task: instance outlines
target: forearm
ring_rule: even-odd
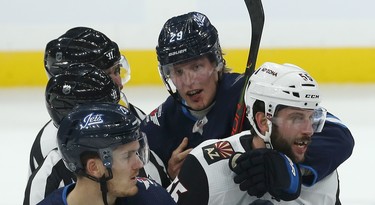
[[[344,125],[336,118],[333,118],[331,114],[328,118],[321,133],[317,133],[313,135],[312,140],[306,155],[306,158],[303,164],[307,166],[313,170],[310,174],[316,174],[315,181],[311,181],[312,178],[303,181],[304,184],[311,185],[322,179],[334,171],[340,165],[351,156],[354,146],[354,140],[348,128]]]

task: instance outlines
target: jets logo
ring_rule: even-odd
[[[205,159],[209,165],[213,163],[217,162],[224,159],[229,159],[230,157],[234,152],[234,151],[231,145],[228,141],[220,141],[213,144],[208,145],[204,147],[202,147],[203,154]]]
[[[200,26],[198,27],[202,27],[204,25],[205,19],[206,19],[204,15],[198,13],[194,15],[193,14],[193,18],[195,22]]]
[[[96,114],[92,113],[88,115],[84,118],[83,122],[80,126],[81,129],[87,128],[89,126],[97,124],[103,123],[102,114]]]

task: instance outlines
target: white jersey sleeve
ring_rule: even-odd
[[[39,202],[55,190],[71,183],[76,180],[74,174],[67,169],[62,159],[61,154],[56,148],[49,153],[43,162],[32,174],[29,178],[25,191],[24,201],[23,204],[26,205],[33,205]]]
[[[181,169],[179,174],[167,189],[174,199],[180,205],[190,204],[201,205],[205,205],[209,204],[216,205],[225,205],[229,204],[248,205],[259,199],[249,195],[246,192],[239,189],[239,185],[234,183],[233,178],[236,175],[229,169],[229,158],[233,153],[245,151],[239,139],[250,135],[246,131],[225,139],[215,140],[207,140],[192,150],[186,159]],[[274,200],[268,192],[260,199],[271,202],[273,204],[333,204],[336,199],[336,194],[338,186],[338,181],[336,171],[324,179],[320,181],[312,187],[302,186],[300,197],[296,200],[287,202]]]
[[[51,120],[50,121],[46,123],[44,127],[40,130],[34,141],[30,152],[29,167],[29,177],[39,166],[39,165],[43,163],[44,159],[48,154],[53,149],[57,148],[57,142],[56,138],[57,134],[57,129],[54,125]]]
[[[152,179],[163,186],[165,189],[171,182],[171,181],[168,175],[164,164],[160,158],[151,150],[150,153],[150,162],[145,165],[140,171],[140,172],[139,176],[148,178]]]
[[[145,119],[146,115],[141,109],[130,103],[128,104],[128,108],[138,119],[142,120]]]

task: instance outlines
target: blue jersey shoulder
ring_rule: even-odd
[[[142,205],[172,205],[176,204],[168,192],[161,185],[154,181],[150,179],[146,178],[138,178],[137,181],[138,192],[135,196],[124,198],[121,204]]]
[[[138,178],[137,181],[138,192],[135,196],[119,198],[116,201],[116,205],[174,205],[176,204],[172,198],[166,190],[160,185],[156,182],[150,179],[146,178]],[[66,205],[67,203],[66,199],[69,192],[75,187],[74,183],[56,190],[39,203],[37,205]]]

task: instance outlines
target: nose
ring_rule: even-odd
[[[118,86],[121,91],[123,88],[123,86],[121,78],[119,75],[109,74],[109,75],[114,83]]]
[[[304,132],[302,133],[310,137],[313,135],[314,131],[312,124],[310,121],[306,121],[304,124],[302,132]]]
[[[185,69],[184,72],[183,77],[182,79],[184,84],[188,86],[193,84],[195,80],[196,73],[193,71],[189,69]]]
[[[144,165],[142,161],[143,160],[141,160],[139,155],[136,155],[133,165],[133,169],[142,169],[140,168],[144,167]]]
[[[120,91],[121,90],[123,89],[123,85],[120,83],[118,86]]]
[[[121,79],[121,77],[120,76],[116,76],[114,80],[116,85],[118,86],[121,91],[123,89],[123,85]]]

